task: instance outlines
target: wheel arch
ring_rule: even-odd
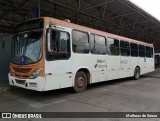
[[[135,67],[136,68],[134,69],[139,68],[139,69],[141,73],[141,69],[139,65],[138,65]]]
[[[88,68],[79,68],[76,72],[75,76],[79,71],[82,71],[86,74],[87,78],[87,83],[90,84],[91,82],[91,74]]]
[[[133,79],[138,80],[140,78],[141,72],[140,67],[138,66],[136,66],[134,70],[134,74]]]
[[[131,76],[135,76],[134,75],[136,68],[139,68],[141,74],[141,69],[139,65],[137,65],[136,67],[135,65],[135,69],[134,67],[132,73],[133,71],[133,75]]]

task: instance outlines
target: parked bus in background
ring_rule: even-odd
[[[160,66],[160,53],[156,53],[154,54],[155,62],[155,68],[159,68]]]
[[[124,37],[97,30],[90,28],[78,25],[65,21],[47,17],[43,17],[26,21],[18,25],[16,29],[17,31],[13,38],[11,59],[10,66],[9,81],[10,85],[12,85],[28,89],[40,91],[44,91],[57,89],[69,87],[74,87],[75,92],[82,92],[86,90],[88,84],[128,77],[134,77],[135,79],[139,79],[141,75],[150,72],[154,71],[154,48],[152,44],[145,43]]]

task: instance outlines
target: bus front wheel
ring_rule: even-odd
[[[140,71],[139,67],[136,67],[134,73],[134,79],[137,80],[140,78]]]
[[[78,71],[75,77],[74,88],[75,92],[77,92],[77,93],[85,91],[87,87],[87,76],[83,71],[79,71],[79,73]]]

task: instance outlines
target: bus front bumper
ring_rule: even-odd
[[[8,74],[9,80],[9,84],[15,86],[31,90],[41,91],[45,91],[44,88],[44,77],[38,77],[35,79],[25,79],[17,78],[13,76],[10,75],[10,73]]]

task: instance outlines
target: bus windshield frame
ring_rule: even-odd
[[[16,26],[16,32],[14,36],[13,37],[11,48],[11,59],[10,57],[11,63],[12,63],[20,65],[25,65],[37,63],[42,58],[43,36],[44,20],[43,18],[39,18],[37,19],[29,20],[25,22],[21,23]]]

